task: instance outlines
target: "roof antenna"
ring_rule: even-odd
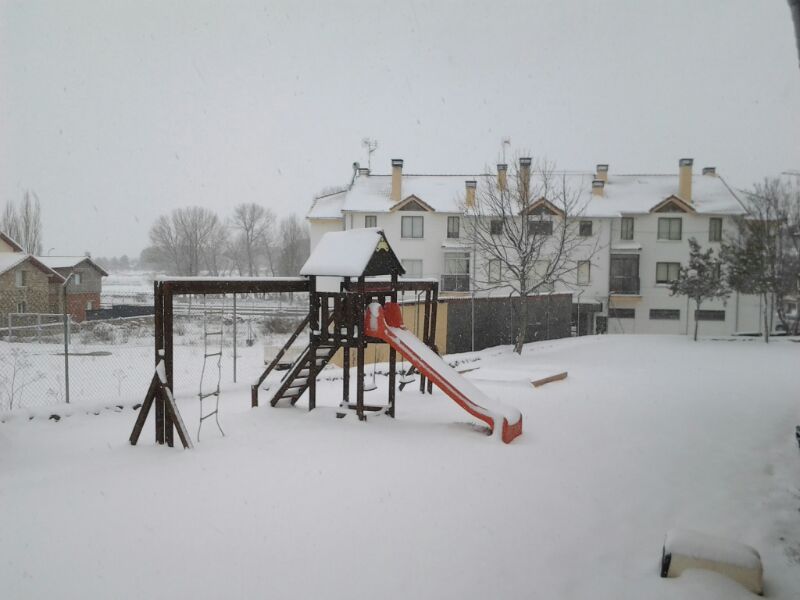
[[[371,156],[373,152],[377,149],[378,145],[378,141],[372,139],[368,137],[362,138],[362,145],[366,148],[368,155],[368,168],[371,172]]]
[[[506,164],[506,147],[511,145],[511,139],[510,137],[506,137],[502,139],[502,147],[503,163]]]

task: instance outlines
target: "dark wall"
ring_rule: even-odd
[[[154,306],[138,305],[115,305],[115,307],[86,311],[86,320],[96,320],[153,315],[155,311]]]
[[[474,302],[475,324],[475,350],[501,345],[513,344],[518,320],[519,298],[476,298]],[[526,342],[569,337],[571,332],[572,294],[553,294],[528,297],[526,301],[528,313],[528,328]],[[447,354],[472,351],[472,320],[473,302],[471,298],[447,299]]]

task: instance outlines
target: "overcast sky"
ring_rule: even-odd
[[[696,168],[712,164],[737,187],[800,165],[800,77],[789,9],[785,0],[611,0],[597,1],[343,2],[173,1],[0,1],[0,201],[20,198],[26,188],[36,191],[44,208],[45,248],[55,254],[91,252],[95,255],[137,254],[147,243],[147,229],[158,214],[195,203],[225,214],[238,202],[261,202],[281,214],[305,212],[315,192],[348,182],[353,160],[366,161],[360,140],[367,135],[380,140],[372,168],[387,173],[391,157],[405,158],[406,172],[473,173],[496,161],[502,137],[510,136],[515,147],[554,160],[561,169],[591,169],[598,162],[608,162],[613,172],[674,172],[680,157],[694,157]]]

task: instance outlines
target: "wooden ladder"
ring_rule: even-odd
[[[274,408],[280,400],[289,400],[293,407],[310,385],[310,370],[313,346],[307,346],[283,378],[270,403]],[[328,363],[338,349],[338,345],[326,345],[324,346],[316,346],[314,373],[319,373]]]

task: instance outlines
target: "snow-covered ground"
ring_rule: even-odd
[[[669,528],[691,529],[749,544],[762,552],[767,597],[795,599],[800,595],[800,458],[793,434],[800,410],[795,377],[800,345],[785,339],[766,345],[755,340],[693,342],[678,336],[600,336],[530,344],[519,358],[503,347],[479,352],[468,377],[485,392],[522,410],[525,434],[508,446],[479,433],[477,424],[441,393],[421,396],[413,384],[398,394],[397,418],[335,419],[333,408],[340,399],[340,380],[321,380],[317,411],[276,407],[249,409],[249,375],[224,388],[221,421],[227,435],[223,439],[208,421],[194,451],[154,446],[151,420],[136,448],[126,442],[136,414],[129,408],[50,421],[13,419],[0,426],[0,581],[6,598],[472,598],[745,599],[752,594],[714,573],[691,571],[672,581],[658,577],[661,545]],[[189,391],[178,390],[181,411],[194,434],[198,408]],[[529,378],[568,369],[567,380],[533,389]],[[385,399],[386,378],[379,375],[370,403]]]

